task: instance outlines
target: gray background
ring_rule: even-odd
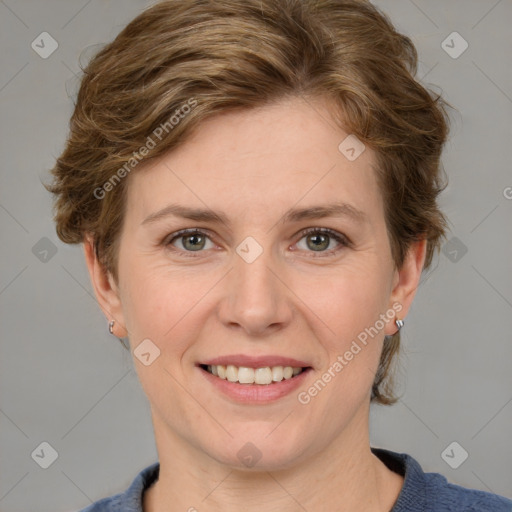
[[[51,217],[51,199],[41,184],[64,145],[73,96],[77,90],[80,56],[84,62],[99,45],[111,40],[126,23],[151,3],[140,0],[0,0],[1,76],[0,80],[1,150],[0,226],[2,231],[0,287],[1,331],[0,389],[0,511],[74,511],[98,499],[126,489],[140,469],[157,460],[148,402],[140,387],[128,352],[107,331],[107,324],[93,296],[81,248],[63,244],[57,239]],[[512,497],[512,373],[509,366],[512,359],[512,241],[512,174],[510,168],[512,74],[510,65],[512,0],[380,0],[376,3],[389,14],[399,29],[412,37],[420,53],[419,77],[427,84],[435,84],[459,111],[453,114],[452,134],[443,159],[450,183],[440,202],[450,220],[450,241],[433,265],[436,269],[425,274],[404,329],[400,386],[404,396],[394,407],[373,406],[371,414],[371,444],[414,455],[426,471],[440,472],[455,483]],[[45,30],[60,44],[51,56],[43,60],[30,45]],[[470,44],[467,50],[456,59],[447,54],[441,43],[455,30]],[[455,470],[440,455],[455,440],[470,456]],[[58,452],[58,459],[44,470],[31,455],[45,441]],[[452,463],[461,459],[461,447],[450,453]],[[460,50],[461,40],[447,40],[453,51]]]

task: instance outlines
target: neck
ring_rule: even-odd
[[[369,441],[367,409],[366,417],[356,418],[349,432],[345,431],[323,451],[317,453],[286,469],[266,471],[242,470],[221,464],[191,446],[182,439],[169,433],[157,414],[152,414],[160,463],[159,479],[144,493],[143,512],[197,511],[204,512],[233,512],[242,509],[248,512],[255,512],[260,510],[285,512],[331,510],[342,512],[361,510],[368,512],[389,512],[397,498],[403,483],[403,477],[389,470],[371,451]]]

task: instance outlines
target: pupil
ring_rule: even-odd
[[[202,248],[202,245],[196,245],[198,240],[201,241],[202,236],[197,234],[193,235],[190,235],[185,238],[185,245],[188,243],[186,242],[192,240],[192,245],[189,247],[185,247],[188,248],[192,248],[192,250],[194,250]]]
[[[313,242],[314,245],[312,246],[315,248],[325,248],[327,245],[328,247],[328,238],[326,235],[320,234],[316,234],[318,235],[312,235],[310,239],[311,240],[316,240],[323,239],[323,244],[325,247],[319,247],[322,245],[322,241],[320,241],[320,243]],[[327,241],[327,244],[324,243]]]

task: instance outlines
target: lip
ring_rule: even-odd
[[[203,365],[228,365],[230,364],[239,367],[259,368],[279,366],[301,367],[302,368],[311,367],[311,364],[303,361],[287,357],[267,355],[269,356],[251,356],[243,354],[233,354],[235,355],[221,356],[197,363]]]
[[[239,403],[244,404],[263,405],[269,403],[275,402],[284,397],[289,395],[302,385],[313,369],[310,367],[290,379],[284,379],[279,382],[275,382],[267,385],[234,383],[216,376],[203,369],[201,366],[196,366],[199,372],[215,389],[232,400]],[[222,360],[222,358],[212,359],[212,361]],[[286,366],[295,366],[288,363]],[[289,362],[294,360],[287,359]],[[223,364],[221,363],[212,363],[215,364]],[[295,365],[300,367],[300,364]]]

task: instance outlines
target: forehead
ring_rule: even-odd
[[[226,112],[204,120],[182,145],[129,176],[128,214],[135,216],[139,222],[170,203],[179,203],[203,209],[221,210],[243,218],[270,219],[271,214],[297,206],[303,207],[327,203],[344,202],[370,216],[382,213],[382,198],[376,182],[374,169],[375,155],[354,137],[336,125],[330,114],[332,107],[326,100],[308,101],[294,99],[255,109]]]

